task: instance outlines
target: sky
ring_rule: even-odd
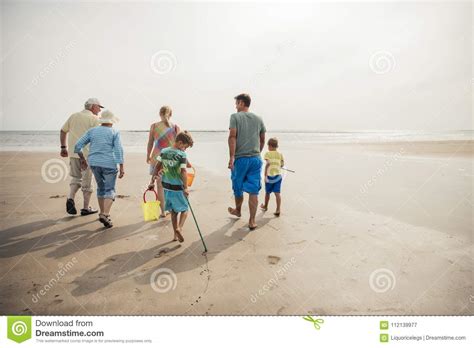
[[[146,130],[157,120],[160,106],[169,105],[173,110],[173,120],[186,130],[224,130],[228,128],[229,117],[235,110],[233,97],[244,91],[252,96],[251,110],[262,117],[268,130],[343,131],[376,130],[414,130],[441,131],[473,129],[472,20],[472,2],[400,2],[300,3],[286,2],[207,3],[119,2],[42,2],[1,1],[1,103],[0,130],[59,130],[69,115],[82,110],[86,98],[96,97],[122,120],[117,127],[124,130]]]

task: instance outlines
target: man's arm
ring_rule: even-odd
[[[262,119],[260,119],[261,124],[260,127],[260,151],[261,153],[265,145],[265,138],[266,128],[264,123]]]
[[[235,128],[230,128],[229,131],[228,143],[229,149],[229,163],[228,168],[232,170],[233,170],[235,157],[237,133],[237,129]]]
[[[61,146],[66,146],[67,136],[67,132],[66,132],[61,129],[60,134],[60,142]]]
[[[68,157],[67,142],[67,134],[70,130],[70,123],[71,117],[69,117],[66,121],[62,127],[60,131],[60,137],[61,151],[60,153],[61,157]]]
[[[261,153],[265,145],[265,133],[264,131],[260,133],[260,151]]]
[[[61,129],[60,134],[60,139],[61,149],[60,153],[61,157],[68,157],[67,144],[66,146],[67,138],[67,132],[66,132]]]

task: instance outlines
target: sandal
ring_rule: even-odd
[[[94,209],[91,207],[90,207],[86,209],[81,209],[81,216],[84,216],[97,213],[99,211],[95,209]]]
[[[110,220],[110,215],[100,214],[99,215],[99,220],[106,228],[110,228],[114,226],[113,225],[111,218]]]

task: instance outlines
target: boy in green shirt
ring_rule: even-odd
[[[157,162],[149,185],[149,189],[154,189],[155,178],[161,174],[161,178],[164,191],[165,205],[161,210],[170,211],[174,232],[174,240],[178,240],[181,244],[184,240],[182,234],[182,230],[187,214],[189,207],[187,199],[189,193],[187,185],[187,157],[185,152],[187,148],[193,146],[193,140],[190,134],[186,131],[177,134],[175,141],[174,146],[163,149],[157,158]]]

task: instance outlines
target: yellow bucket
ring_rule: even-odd
[[[192,167],[190,168],[194,171],[192,173],[190,172],[187,173],[187,186],[190,187],[192,186],[193,181],[195,177],[196,171],[194,167]]]
[[[142,210],[143,211],[144,221],[151,221],[158,220],[159,217],[161,212],[160,207],[160,203],[158,200],[158,195],[156,191],[155,190],[146,190],[143,195]],[[151,201],[147,202],[146,199],[146,192],[151,191],[155,193],[155,201]]]

